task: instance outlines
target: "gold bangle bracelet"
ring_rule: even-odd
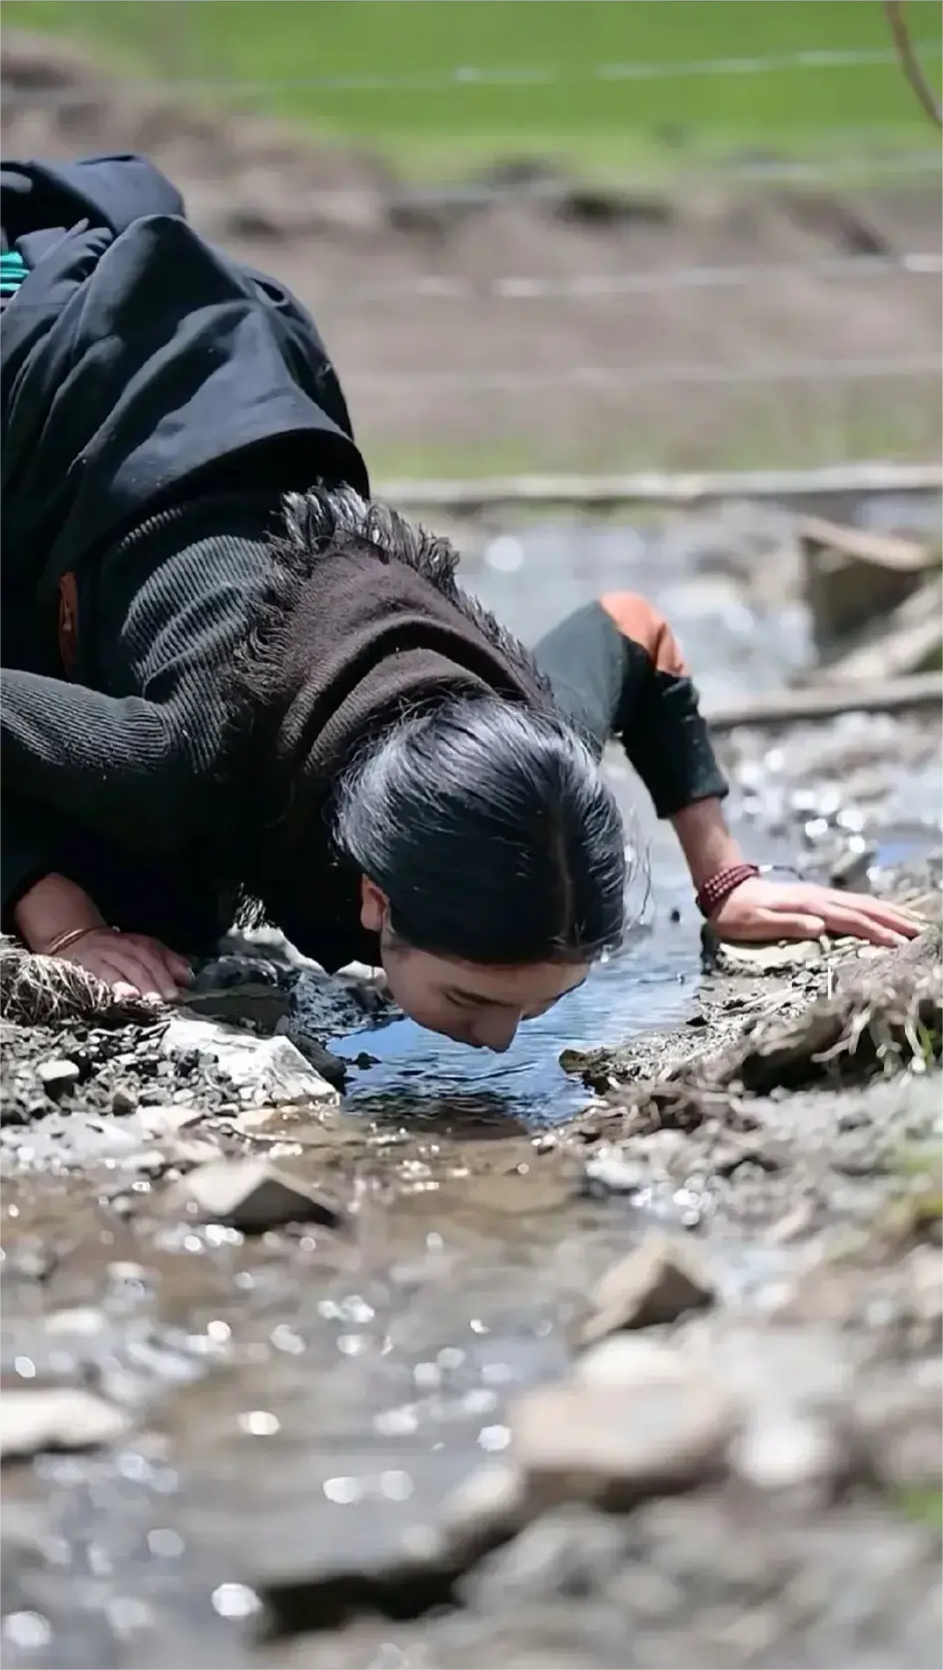
[[[59,954],[96,929],[100,923],[64,932],[55,938],[42,950],[41,955],[53,957]]]

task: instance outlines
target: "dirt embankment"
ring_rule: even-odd
[[[599,193],[544,170],[536,199],[514,189],[496,202],[474,189],[439,195],[409,191],[377,158],[313,143],[255,116],[204,111],[106,78],[80,57],[12,33],[4,36],[2,127],[5,154],[61,156],[108,149],[145,151],[181,185],[197,226],[238,256],[285,279],[315,314],[337,361],[368,457],[395,468],[498,469],[520,465],[598,469],[721,463],[772,464],[874,454],[935,455],[940,441],[936,375],[848,378],[815,368],[838,360],[939,359],[939,277],[904,270],[903,256],[939,251],[941,220],[936,180],[906,180],[877,191],[709,185],[675,193]],[[750,284],[685,285],[670,275],[681,269],[745,265],[776,268]],[[870,271],[846,269],[847,258],[878,258]],[[499,166],[490,182],[515,183],[517,173]],[[755,375],[758,366],[791,372],[783,379]],[[669,376],[671,367],[695,368],[694,380]],[[624,280],[642,280],[640,290],[617,293]],[[729,370],[730,382],[716,382],[711,367]]]

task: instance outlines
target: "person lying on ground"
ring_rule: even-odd
[[[65,165],[11,164],[2,170],[3,424],[2,926],[35,951],[70,960],[122,991],[172,997],[237,916],[268,919],[330,972],[353,961],[384,966],[393,999],[420,1024],[470,1044],[505,1050],[519,1023],[559,1001],[622,936],[627,857],[619,810],[598,765],[606,741],[619,739],[663,817],[673,820],[703,912],[721,936],[747,941],[843,933],[891,946],[917,931],[907,914],[873,898],[762,878],[727,831],[721,805],[726,787],[671,631],[644,600],[623,595],[591,601],[528,653],[457,586],[453,549],[369,499],[369,483],[338,381],[312,319],[279,283],[236,263],[195,234],[173,186],[142,158],[118,157]]]

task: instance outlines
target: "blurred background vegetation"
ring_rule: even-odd
[[[4,0],[4,142],[7,155],[146,149],[179,183],[199,228],[259,268],[278,273],[313,311],[335,357],[362,440],[378,473],[427,474],[781,467],[878,457],[931,460],[940,454],[940,143],[899,66],[880,0],[135,0]],[[907,23],[928,80],[939,85],[943,11],[936,0],[909,0]]]
[[[672,169],[741,152],[801,156],[900,150],[933,142],[905,78],[885,61],[891,41],[879,0],[459,0],[61,0],[3,0],[3,25],[57,34],[93,45],[103,60],[136,76],[241,84],[238,99],[336,138],[363,140],[417,176],[441,177],[508,152],[562,155],[583,168],[613,173],[642,162]],[[933,73],[940,53],[943,11],[936,0],[910,0],[907,13],[912,36]],[[560,78],[508,85],[436,82],[451,71],[560,71]],[[618,65],[684,66],[714,60],[712,73],[619,77]],[[354,86],[305,88],[304,78],[351,80]],[[749,59],[770,59],[766,69],[743,69]],[[594,76],[596,65],[612,66],[611,79]],[[415,89],[381,85],[387,79],[415,83]],[[723,72],[721,60],[740,60]],[[380,85],[355,85],[374,76]]]

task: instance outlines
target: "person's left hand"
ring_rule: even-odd
[[[710,925],[721,939],[754,943],[814,939],[826,934],[859,938],[878,946],[895,947],[916,936],[924,924],[899,907],[870,895],[860,895],[811,883],[774,881],[757,876],[743,881],[709,918]]]

